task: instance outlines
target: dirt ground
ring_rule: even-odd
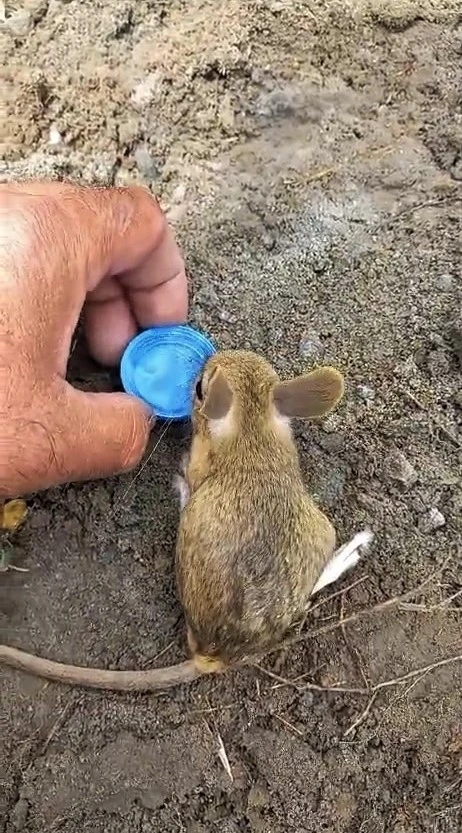
[[[462,402],[462,13],[460,0],[305,0],[137,0],[6,1],[0,46],[5,57],[1,88],[6,109],[1,138],[1,178],[64,177],[99,183],[147,182],[160,197],[181,242],[191,279],[191,320],[211,334],[222,347],[250,347],[269,357],[283,375],[326,361],[343,369],[347,380],[346,400],[323,424],[296,427],[306,482],[335,523],[341,542],[369,523],[377,537],[368,559],[333,589],[344,591],[309,614],[301,643],[264,661],[264,667],[204,680],[159,696],[99,694],[49,684],[0,668],[0,831],[32,833],[215,833],[454,833],[462,828],[462,661],[432,664],[462,655],[462,435],[460,431]],[[63,661],[122,669],[169,664],[185,655],[184,630],[175,592],[172,561],[178,510],[170,482],[187,438],[155,431],[149,456],[136,475],[52,490],[29,501],[29,518],[13,539],[13,563],[29,571],[0,574],[0,640]],[[314,637],[307,632],[417,586],[435,571],[433,579],[404,605]],[[69,376],[80,386],[107,387],[111,379],[90,362],[81,346],[73,356]],[[220,757],[220,738],[229,761],[231,779]],[[374,690],[376,685],[413,672],[407,679]]]

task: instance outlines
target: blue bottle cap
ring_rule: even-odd
[[[211,341],[202,333],[187,325],[175,325],[150,328],[141,332],[129,342],[122,357],[120,369],[121,380],[125,391],[143,400],[160,419],[181,420],[191,417],[194,384],[206,362],[216,351]]]

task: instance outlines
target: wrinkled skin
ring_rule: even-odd
[[[149,435],[151,416],[140,401],[123,393],[83,393],[64,381],[72,336],[83,309],[85,333],[92,356],[105,365],[116,365],[127,343],[141,327],[185,321],[187,313],[187,284],[183,260],[162,211],[150,193],[142,188],[95,188],[58,183],[0,184],[0,498],[13,497],[69,481],[100,477],[131,469],[142,457]]]

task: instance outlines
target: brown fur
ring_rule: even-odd
[[[331,524],[309,496],[302,481],[297,454],[289,426],[275,406],[274,391],[280,387],[277,374],[265,360],[251,353],[236,351],[217,354],[207,363],[202,382],[202,401],[195,400],[193,415],[193,440],[185,476],[191,496],[181,515],[177,547],[177,583],[189,630],[189,643],[197,666],[202,672],[227,666],[278,643],[290,627],[306,608],[311,591],[335,548],[335,532]],[[327,368],[316,371],[313,385],[309,375],[295,380],[295,394],[289,383],[284,383],[284,400],[300,410],[314,387],[318,405],[310,399],[309,413],[317,416],[331,410],[343,393],[342,377],[335,371]],[[205,415],[216,410],[213,398],[216,373],[220,375],[232,392],[230,409],[215,425]]]

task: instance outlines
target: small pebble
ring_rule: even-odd
[[[299,345],[299,355],[304,359],[315,361],[322,359],[325,349],[320,337],[316,332],[310,332],[302,335]]]
[[[326,270],[327,266],[327,259],[320,257],[314,257],[312,264],[313,271],[317,274],[321,274]]]
[[[14,829],[18,831],[23,830],[26,825],[29,812],[29,805],[27,801],[22,798],[20,798],[14,807],[10,814],[10,821],[14,828]]]
[[[159,167],[156,161],[152,156],[146,146],[139,146],[134,153],[134,159],[138,169],[143,176],[148,180],[152,181],[158,178],[160,174]]]
[[[313,694],[311,691],[307,691],[300,696],[300,702],[303,707],[307,709],[311,709],[312,708],[314,703],[314,699],[315,699]]]
[[[427,359],[427,369],[432,376],[440,379],[445,377],[443,376],[450,373],[450,363],[448,357],[444,351],[440,349],[436,350],[432,350]]]
[[[462,165],[460,159],[450,168],[450,173],[451,177],[457,181],[462,181]]]
[[[462,391],[456,391],[453,396],[452,398],[455,404],[458,408],[462,409]]]
[[[423,515],[419,522],[419,528],[421,532],[428,534],[445,525],[446,521],[444,515],[436,507],[432,507],[428,512]]]
[[[396,449],[389,454],[385,461],[385,468],[386,474],[393,480],[401,481],[406,487],[412,485],[417,481],[418,477],[416,470],[400,450]]]
[[[9,30],[14,37],[21,38],[25,37],[33,26],[34,22],[32,15],[28,11],[20,9],[10,16],[1,21],[7,30]]]
[[[217,827],[221,833],[239,833],[239,828],[236,822],[230,817],[228,818],[220,819],[216,821]]]
[[[357,391],[358,395],[361,399],[367,403],[371,403],[375,397],[375,392],[373,388],[367,385],[362,384],[357,386]]]
[[[257,809],[261,809],[267,806],[271,802],[270,796],[266,787],[260,784],[256,783],[250,789],[247,802],[248,808]]]
[[[344,433],[339,433],[333,432],[331,433],[327,433],[324,435],[320,435],[319,440],[321,446],[325,450],[331,453],[335,453],[340,451],[344,444]]]
[[[428,338],[429,343],[434,347],[438,347],[441,348],[445,346],[445,342],[443,337],[440,332],[433,331],[429,333]]]
[[[219,319],[225,323],[229,324],[234,323],[235,323],[235,316],[229,311],[225,309],[221,309],[219,312]]]
[[[346,482],[346,473],[339,469],[333,469],[325,479],[318,485],[318,494],[322,503],[329,507],[333,507],[340,501]]]
[[[204,284],[198,291],[195,296],[195,300],[199,307],[210,308],[219,308],[220,304],[219,298],[214,288],[211,284]]]
[[[62,143],[62,135],[55,126],[51,126],[49,132],[49,145],[56,146]]]
[[[440,290],[445,291],[450,291],[453,286],[453,279],[451,275],[447,273],[440,275],[437,279],[437,286]]]

